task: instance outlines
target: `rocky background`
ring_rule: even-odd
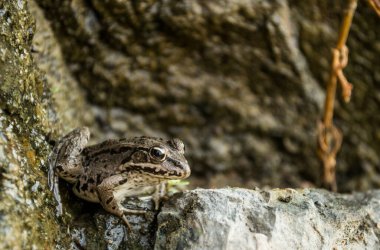
[[[104,213],[98,208],[86,215],[89,205],[73,197],[62,182],[61,189],[67,214],[62,218],[55,217],[55,202],[47,188],[47,160],[55,140],[75,127],[88,125],[93,133],[92,142],[98,142],[106,138],[142,135],[182,138],[186,145],[187,155],[193,171],[189,188],[234,186],[247,188],[290,187],[318,187],[320,183],[321,165],[316,155],[316,124],[321,115],[324,97],[324,87],[329,73],[330,49],[335,43],[346,1],[287,0],[267,1],[252,0],[196,1],[179,0],[143,1],[111,0],[71,1],[35,0],[0,1],[0,213],[1,248],[25,249],[32,248],[94,246],[89,240],[108,234],[107,227],[115,218]],[[380,147],[379,118],[376,114],[380,103],[380,93],[376,84],[380,81],[380,39],[379,19],[365,2],[360,1],[348,41],[350,60],[345,72],[354,87],[351,103],[337,102],[335,122],[343,130],[344,140],[337,166],[338,188],[342,192],[361,191],[380,187],[380,159],[377,153]],[[144,246],[152,246],[152,241],[128,240]],[[109,237],[121,235],[120,230],[111,227]],[[154,228],[147,227],[145,234],[154,239]],[[95,216],[95,222],[89,224],[86,216]],[[160,221],[152,218],[151,222],[159,228]]]

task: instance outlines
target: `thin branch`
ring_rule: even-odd
[[[348,62],[348,50],[345,44],[347,40],[352,21],[357,5],[357,0],[349,0],[348,7],[345,14],[341,27],[337,44],[332,53],[332,59],[330,75],[327,85],[323,121],[318,124],[318,141],[319,143],[318,154],[322,161],[324,169],[323,180],[325,187],[336,192],[337,189],[335,172],[336,162],[336,156],[341,146],[342,140],[342,134],[339,129],[333,125],[334,104],[338,79],[341,85],[343,98],[347,103],[350,100],[352,88],[352,84],[349,83],[344,75],[343,70],[346,66]]]
[[[367,1],[373,9],[377,14],[379,17],[380,15],[380,0],[367,0]]]
[[[332,121],[334,109],[334,103],[336,91],[337,77],[336,67],[334,67],[334,61],[343,61],[338,59],[342,53],[341,52],[345,46],[351,25],[353,16],[357,5],[357,0],[350,0],[349,3],[348,8],[344,17],[339,36],[337,45],[334,51],[337,51],[337,53],[333,53],[333,60],[329,80],[327,85],[325,105],[324,114],[324,118],[323,120],[326,127],[332,127]]]

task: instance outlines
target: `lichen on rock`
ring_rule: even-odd
[[[29,10],[31,3],[23,1],[5,1],[0,4],[0,145],[1,180],[0,185],[0,211],[2,215],[0,222],[0,249],[46,248],[68,244],[70,237],[63,228],[67,219],[59,220],[55,214],[55,203],[47,186],[46,174],[49,155],[51,151],[51,144],[61,127],[57,122],[57,117],[61,117],[60,122],[65,121],[62,117],[63,111],[59,110],[60,105],[53,99],[52,82],[39,67],[43,63],[34,55],[38,52],[33,44],[40,35],[36,35],[36,23]],[[44,30],[44,36],[49,35],[48,30]],[[49,60],[51,64],[55,61]],[[71,115],[71,119],[76,116]]]

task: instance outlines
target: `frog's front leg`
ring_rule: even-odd
[[[155,205],[155,210],[158,210],[159,208],[160,202],[165,196],[166,198],[167,188],[167,183],[166,181],[157,185],[154,194],[152,195],[152,199]]]
[[[55,198],[58,203],[58,215],[62,215],[62,208],[61,199],[59,194],[59,190],[58,186],[59,176],[71,183],[75,183],[82,172],[82,166],[81,162],[80,155],[83,149],[87,143],[89,139],[90,133],[88,127],[84,127],[75,129],[69,133],[60,140],[56,144],[49,159],[49,163],[48,182],[50,188],[53,192]]]
[[[125,198],[115,197],[114,192],[115,187],[122,185],[127,182],[127,177],[120,175],[115,175],[107,178],[103,180],[101,184],[97,186],[98,193],[100,202],[104,209],[109,212],[119,217],[123,220],[131,231],[131,227],[125,215],[126,214],[146,214],[146,211],[142,210],[136,210],[128,209],[121,205],[122,199]]]

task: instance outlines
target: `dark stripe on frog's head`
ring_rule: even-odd
[[[172,158],[169,157],[165,160],[169,162],[176,167],[177,167],[182,170],[184,169],[184,166],[178,161]]]

